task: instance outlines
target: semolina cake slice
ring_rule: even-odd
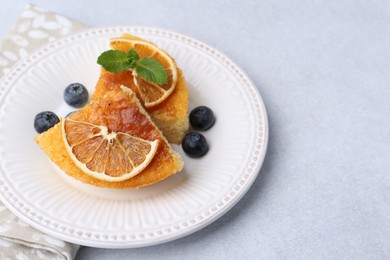
[[[179,154],[174,151],[143,108],[135,94],[128,88],[122,86],[109,92],[103,97],[91,103],[69,116],[69,119],[62,118],[60,122],[45,132],[36,136],[35,140],[50,159],[69,175],[85,183],[100,187],[121,189],[124,188],[137,188],[153,184],[166,178],[180,171],[183,166],[183,162]],[[83,122],[102,127],[106,127],[109,133],[124,133],[143,140],[150,141],[158,140],[158,145],[154,155],[149,164],[139,173],[133,177],[120,181],[110,181],[98,179],[86,173],[72,157],[66,144],[67,140],[64,135],[63,129],[63,125],[66,120],[77,122]]]
[[[176,77],[177,80],[173,91],[160,103],[151,107],[145,106],[146,111],[150,114],[151,118],[165,136],[169,142],[179,144],[184,136],[189,127],[188,118],[188,92],[185,79],[183,74],[174,61],[169,55],[164,52],[164,56],[165,54],[173,63],[177,72]],[[115,73],[108,72],[102,67],[100,76],[91,99],[96,100],[104,96],[109,91],[123,85],[133,90],[137,95],[143,105],[145,104],[145,98],[140,92],[139,87],[136,86],[134,82],[134,77],[131,71],[127,71]],[[139,47],[135,47],[141,57],[146,56],[150,57],[154,52],[151,54],[153,47],[163,52],[163,51],[154,44],[138,37],[129,34],[125,34],[120,37],[111,40],[111,45],[112,49],[127,52],[135,46],[139,46],[133,42],[135,42],[139,44],[146,43],[148,47],[143,48]],[[148,48],[153,45],[152,49]]]

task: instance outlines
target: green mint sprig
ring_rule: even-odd
[[[155,59],[145,57],[141,59],[133,47],[128,53],[118,50],[109,50],[102,53],[98,58],[97,63],[105,69],[110,72],[116,73],[117,72],[122,72],[131,69],[135,70],[136,74],[141,77],[147,81],[160,85],[168,84],[168,76],[166,71],[162,64]]]

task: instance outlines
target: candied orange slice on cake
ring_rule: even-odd
[[[91,176],[101,180],[110,181],[122,181],[130,178],[141,172],[152,160],[157,150],[159,140],[150,141],[132,136],[128,134],[119,132],[109,132],[107,126],[95,125],[90,123],[78,121],[70,119],[66,119],[62,121],[62,128],[65,145],[71,158],[80,169]]]
[[[163,50],[158,47],[154,44],[136,37],[126,38],[120,37],[122,38],[115,38],[111,39],[110,44],[113,49],[125,51],[125,52],[132,48],[136,51],[140,58],[146,57],[155,59],[162,64],[166,71],[168,76],[168,84],[160,85],[147,81],[138,75],[134,69],[132,72],[134,83],[138,88],[141,98],[144,102],[145,107],[153,107],[159,104],[168,98],[168,96],[172,93],[176,86],[178,78],[178,73],[175,61]]]

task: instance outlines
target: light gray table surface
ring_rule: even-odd
[[[269,145],[265,161],[258,177],[249,191],[238,204],[220,219],[198,232],[173,242],[147,248],[118,250],[101,249],[82,247],[75,260],[90,259],[383,259],[390,259],[390,1],[333,1],[298,0],[288,1],[172,1],[118,1],[75,0],[65,1],[33,0],[36,5],[54,11],[92,26],[139,25],[158,27],[182,33],[202,41],[223,52],[245,70],[257,86],[267,107],[270,127]],[[0,38],[4,36],[16,20],[26,1],[0,0]]]

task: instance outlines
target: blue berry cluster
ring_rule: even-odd
[[[207,141],[204,135],[195,131],[193,131],[186,134],[182,142],[182,147],[185,153],[189,156],[195,158],[199,158],[205,155],[209,151],[209,146]],[[210,129],[214,125],[215,121],[215,117],[213,111],[209,108],[205,106],[198,106],[192,110],[189,116],[189,120],[191,125],[193,129],[200,131],[204,131]]]

